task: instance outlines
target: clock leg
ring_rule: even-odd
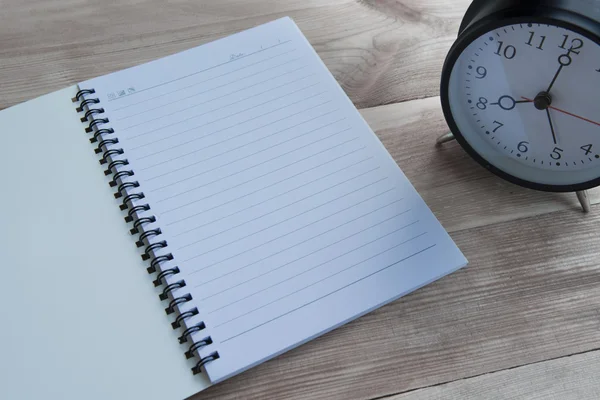
[[[591,206],[587,191],[580,191],[576,193],[584,212],[588,214],[591,210]],[[439,146],[452,141],[456,139],[452,133],[447,133],[439,137],[436,141],[436,145]]]
[[[588,196],[587,191],[579,191],[578,193],[577,191],[577,196],[585,213],[590,213],[591,209],[590,201]]]
[[[445,143],[451,142],[452,141],[456,139],[452,133],[446,133],[437,139],[436,144],[437,145],[439,146]]]

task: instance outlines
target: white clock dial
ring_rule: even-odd
[[[555,25],[525,23],[505,26],[486,33],[467,46],[456,62],[450,76],[449,97],[451,110],[458,129],[474,150],[496,167],[521,179],[549,185],[570,185],[589,181],[600,177],[600,44],[578,33]]]

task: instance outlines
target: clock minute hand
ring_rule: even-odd
[[[563,67],[562,63],[555,75],[549,87],[546,92],[550,93],[550,90],[553,88],[554,84],[555,83],[563,68]]]
[[[550,93],[561,72],[565,66],[569,66],[572,62],[572,59],[570,55],[571,51],[570,49],[567,53],[559,56],[558,61],[560,65],[549,87],[545,92]]]
[[[579,119],[595,125],[600,126],[600,122],[597,122],[589,119],[572,113],[552,106],[547,107],[550,108],[554,110]],[[533,102],[534,101],[525,97],[521,97],[529,102]]]

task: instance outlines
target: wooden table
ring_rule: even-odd
[[[0,7],[0,109],[89,78],[165,56],[286,15],[294,19],[361,112],[470,261],[469,267],[288,353],[199,394],[194,399],[274,398],[279,399],[481,399],[600,399],[600,219],[600,192],[591,191],[593,210],[589,216],[581,212],[575,195],[538,193],[507,184],[478,167],[455,143],[438,149],[433,146],[436,137],[447,131],[438,99],[441,66],[469,2],[465,0],[181,0],[155,0],[91,1],[86,0],[2,0]]]

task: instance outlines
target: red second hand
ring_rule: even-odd
[[[549,106],[549,108],[557,111],[571,116],[582,120],[595,125],[600,126],[600,123],[591,120],[577,115],[564,110],[562,110],[552,106]],[[534,101],[525,97],[521,96],[521,98],[530,102]]]

